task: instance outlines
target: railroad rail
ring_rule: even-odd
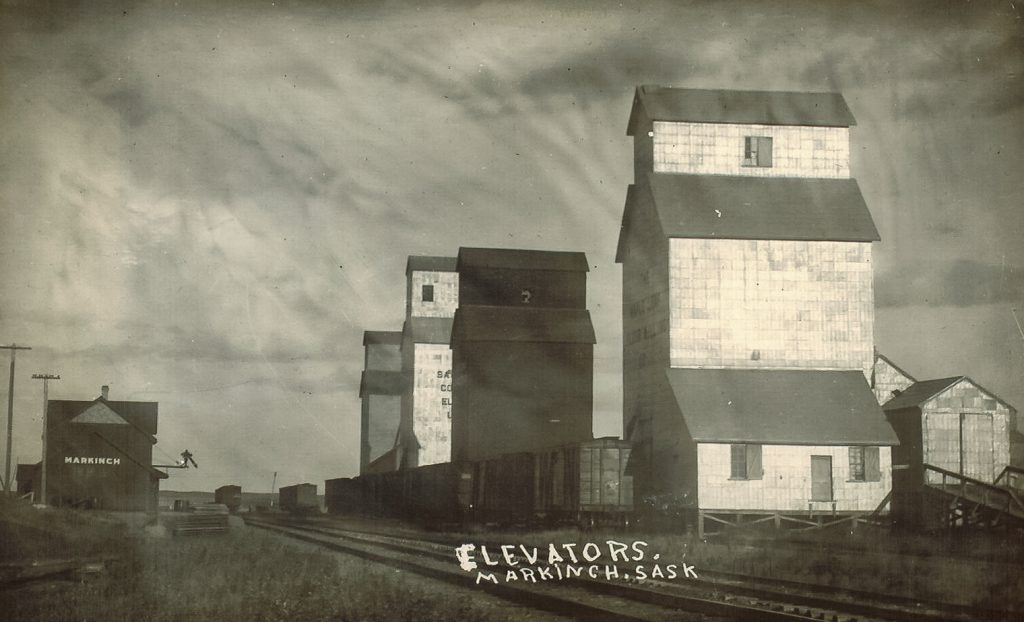
[[[509,584],[493,585],[483,581],[478,587],[504,588],[489,592],[530,606],[585,619],[660,619],[662,615],[683,611],[738,620],[822,620],[843,621],[864,619],[920,622],[992,620],[1013,619],[1010,613],[922,603],[908,599],[887,598],[864,592],[827,592],[820,586],[816,593],[798,589],[803,584],[767,585],[760,582],[752,583],[748,577],[723,573],[702,573],[702,578],[673,583],[662,581],[610,581],[576,577],[557,582],[558,588],[581,589],[604,598],[625,599],[631,618],[622,618],[619,613],[609,612],[601,613],[584,608],[575,610],[578,599],[556,605],[538,603],[528,589],[520,589],[517,594],[507,594]],[[464,585],[471,583],[473,576],[458,570],[455,564],[454,547],[448,543],[331,527],[260,519],[246,519],[252,525],[277,530],[302,539],[319,543],[325,539],[344,542],[341,548],[370,547],[377,550],[375,561],[391,563],[390,557],[397,552],[421,560],[430,559],[442,564],[446,571],[444,579]],[[638,605],[659,607],[661,611],[637,611]],[[506,568],[492,566],[489,570],[503,572]],[[614,609],[623,610],[620,602]]]

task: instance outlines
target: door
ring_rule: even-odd
[[[993,418],[990,413],[962,413],[960,429],[961,474],[990,484],[995,476],[994,447],[994,433]]]
[[[833,501],[832,456],[811,456],[811,501]]]

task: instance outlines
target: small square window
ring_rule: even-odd
[[[761,445],[734,444],[730,446],[730,455],[731,459],[730,472],[730,479],[762,479],[763,475]]]
[[[434,285],[422,285],[422,294],[421,298],[423,302],[434,302]]]
[[[880,456],[878,447],[871,447],[857,446],[849,448],[849,453],[850,481],[865,482],[875,482],[880,481]]]
[[[760,137],[746,136],[744,144],[744,153],[743,166],[772,167],[772,137]]]

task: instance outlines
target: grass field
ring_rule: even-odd
[[[107,565],[106,571],[86,580],[46,580],[0,589],[0,616],[10,620],[52,622],[69,620],[92,621],[144,620],[160,622],[208,620],[284,621],[305,620],[377,621],[410,620],[520,620],[525,616],[481,597],[467,598],[464,593],[359,560],[321,552],[254,529],[234,528],[228,535],[169,537],[161,528],[130,526],[97,513],[34,509],[4,503],[0,508],[0,561],[9,562],[40,558],[114,555],[118,560]]]

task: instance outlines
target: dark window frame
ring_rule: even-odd
[[[881,481],[880,449],[876,446],[851,446],[848,450],[850,471],[848,481],[868,483]],[[855,470],[855,462],[859,462],[859,470]],[[858,454],[860,458],[855,458]]]
[[[742,481],[763,479],[762,444],[730,444],[730,480],[737,480]]]
[[[772,168],[773,164],[773,141],[772,137],[758,136],[744,136],[744,156],[742,166],[747,167]]]
[[[434,284],[423,284],[421,287],[421,302],[434,302]]]
[[[848,481],[857,482],[862,482],[866,481],[865,459],[866,459],[864,448],[863,446],[852,446],[848,448],[849,476]]]

